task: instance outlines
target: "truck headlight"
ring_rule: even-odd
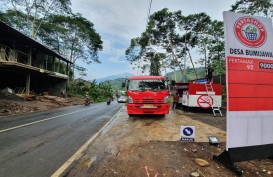
[[[169,97],[167,96],[165,97],[164,98],[164,103],[168,103],[168,101]]]
[[[133,103],[133,101],[132,97],[129,96],[128,99],[128,103]]]

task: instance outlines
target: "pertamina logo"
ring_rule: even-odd
[[[249,47],[254,47],[254,48],[262,46],[265,42],[267,37],[266,29],[262,23],[258,20],[252,17],[241,17],[241,18],[237,20],[234,26],[234,31],[237,38],[241,43]]]

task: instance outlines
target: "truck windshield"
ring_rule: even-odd
[[[128,89],[131,90],[163,90],[167,89],[167,82],[163,80],[130,80],[129,83]]]

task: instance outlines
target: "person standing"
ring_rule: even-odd
[[[213,75],[214,70],[213,70],[211,66],[209,65],[206,72],[207,77],[207,81],[210,83],[211,83]]]
[[[177,108],[177,104],[179,100],[179,97],[177,92],[173,97],[173,102],[172,109],[176,109]]]

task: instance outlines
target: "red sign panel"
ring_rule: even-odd
[[[254,110],[258,111],[267,110],[273,110],[273,104],[272,100],[273,96],[273,85],[269,84],[273,77],[273,61],[257,59],[246,58],[234,57],[228,57],[227,62],[229,70],[228,80],[229,86],[228,92],[229,98],[229,111],[249,111]]]

